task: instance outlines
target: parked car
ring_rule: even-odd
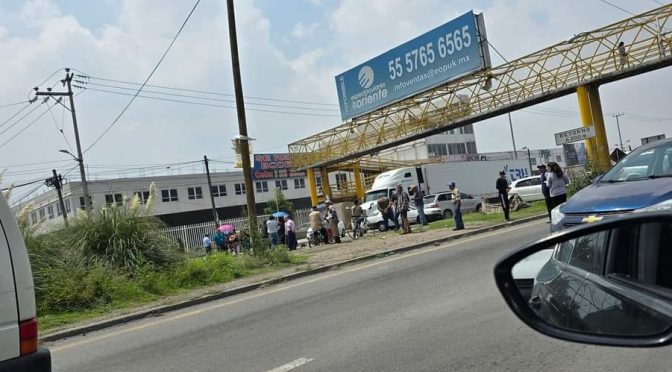
[[[375,228],[382,232],[382,231],[386,231],[390,228],[395,226],[393,222],[394,221],[388,220],[388,226],[385,226],[381,213],[376,209],[375,212],[371,212],[367,214],[367,223],[370,228]],[[408,212],[408,218],[411,224],[418,223],[419,221],[418,212],[416,207],[411,205]],[[401,226],[401,219],[399,216],[398,220]]]
[[[527,202],[539,200],[543,200],[544,196],[542,192],[542,189],[540,176],[533,176],[514,181],[511,184],[509,192],[509,196],[513,197],[518,194],[522,200]]]
[[[454,211],[454,207],[453,202],[454,196],[453,192],[447,191],[448,192],[443,192],[432,195],[425,196],[425,208],[437,208],[441,210],[444,218],[452,218]],[[463,213],[467,212],[480,211],[482,206],[480,199],[473,196],[474,195],[463,193],[461,192],[462,205],[461,209]]]
[[[433,204],[435,197],[432,195],[424,197],[424,213],[428,222],[436,221],[444,218],[443,214],[443,210],[437,205]],[[418,216],[416,223],[420,223]]]
[[[665,211],[638,213],[564,230],[509,254],[495,266],[495,277],[498,288],[512,311],[529,326],[545,335],[571,341],[600,345],[649,347],[672,344],[672,250],[668,249],[672,237],[672,213]]]
[[[574,195],[566,202],[551,211],[551,231],[558,231],[568,227],[601,220],[617,218],[635,212],[672,210],[672,138],[651,143],[640,147],[634,150],[602,176],[594,180],[593,184],[585,188]]]
[[[50,354],[47,349],[38,348],[38,332],[33,277],[25,244],[16,220],[4,197],[0,197],[0,371],[51,371],[51,363]]]

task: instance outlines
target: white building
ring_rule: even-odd
[[[381,151],[379,157],[393,160],[406,161],[424,160],[440,158],[443,161],[459,161],[478,160],[478,154],[474,132],[473,125],[468,125],[454,129],[390,149]]]
[[[212,210],[206,174],[196,174],[114,179],[87,181],[94,209],[115,204],[121,204],[132,199],[137,194],[143,204],[148,200],[151,183],[155,184],[156,192],[152,210],[153,214],[171,226],[212,221]],[[246,203],[246,191],[242,171],[211,173],[213,195],[220,220],[239,216]],[[276,188],[281,189],[286,199],[291,200],[296,209],[310,208],[310,199],[306,176],[280,179],[258,180],[253,182],[258,214],[263,212],[268,203],[273,204]],[[33,224],[41,221],[46,224],[61,223],[62,213],[55,188],[13,207],[16,213],[26,205],[31,204],[29,220]],[[84,210],[84,198],[80,181],[72,181],[64,185],[62,189],[65,207],[68,217]]]

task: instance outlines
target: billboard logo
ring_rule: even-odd
[[[374,79],[374,72],[372,68],[368,66],[364,66],[360,71],[358,75],[359,83],[362,88],[367,89],[371,87],[373,83]]]

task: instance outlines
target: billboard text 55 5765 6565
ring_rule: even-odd
[[[489,67],[489,55],[484,45],[485,35],[482,18],[478,19],[471,11],[455,19],[341,74],[335,77],[342,118],[346,120],[366,113],[463,75]]]

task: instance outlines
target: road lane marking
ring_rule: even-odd
[[[444,249],[499,235],[502,231],[496,230],[494,231],[448,242],[432,248],[427,248],[414,252],[401,254],[397,256],[387,258],[363,265],[357,265],[353,267],[337,271],[327,275],[323,275],[307,280],[272,289],[267,290],[237,299],[225,302],[218,303],[186,312],[156,319],[133,327],[125,328],[67,344],[48,348],[53,353],[58,352],[89,343],[106,339],[127,333],[141,330],[175,320],[196,315],[208,311],[236,304],[267,295],[295,288],[301,286],[332,278],[341,275],[357,271],[424,254],[435,252]],[[505,229],[509,232],[515,231],[528,228],[535,225],[541,225],[544,221],[527,223]]]
[[[307,358],[303,357],[286,364],[268,371],[269,372],[286,372],[299,367],[308,363],[314,360],[313,358]]]

